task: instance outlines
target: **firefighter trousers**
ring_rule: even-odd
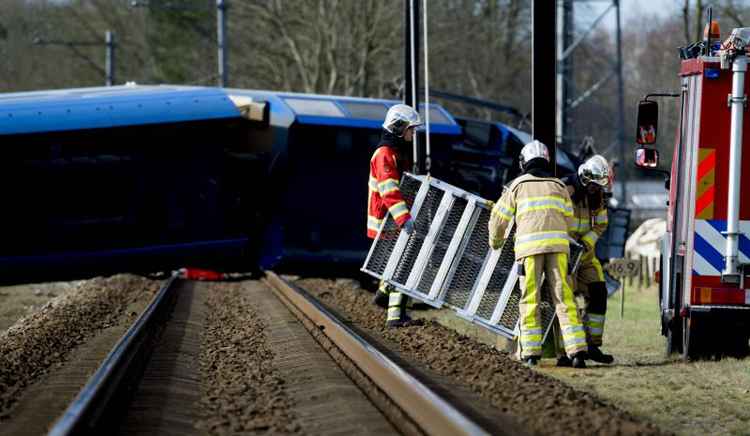
[[[570,356],[587,351],[586,334],[578,314],[574,296],[567,277],[568,265],[568,255],[564,253],[547,253],[525,257],[522,261],[522,273],[520,278],[521,298],[519,306],[520,312],[520,335],[519,344],[522,358],[535,357],[542,357],[542,345],[544,334],[540,309],[542,280],[546,280],[551,293],[551,297],[561,328],[563,341],[566,353]]]
[[[378,292],[388,295],[388,304],[386,322],[391,321],[401,320],[405,314],[406,297],[400,292],[396,291],[394,287],[388,284],[384,281],[381,281],[379,287]]]
[[[607,300],[608,295],[602,266],[598,260],[594,257],[587,260],[583,260],[577,271],[575,283],[575,293],[583,297],[583,303],[580,308],[579,312],[585,327],[589,344],[595,346],[601,346],[603,342],[604,325],[606,320]]]

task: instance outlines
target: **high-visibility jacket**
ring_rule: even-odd
[[[401,173],[398,166],[397,151],[392,147],[386,144],[376,149],[370,161],[370,169],[368,185],[368,193],[367,236],[372,239],[376,237],[379,230],[385,221],[386,214],[390,213],[397,224],[401,226],[411,218],[409,211],[399,188]]]
[[[535,176],[530,174],[525,174],[514,180],[492,209],[489,225],[490,246],[494,249],[499,249],[506,238],[511,224],[515,219],[515,256],[517,260],[530,256],[540,254],[561,252],[569,254],[569,232],[573,223],[573,211],[571,199],[565,186],[559,179]]]
[[[586,260],[594,257],[596,243],[600,236],[606,231],[608,224],[608,215],[606,206],[602,204],[592,206],[586,196],[581,196],[582,198],[573,204],[573,214],[574,216],[573,225],[570,233],[573,238],[580,241],[585,244],[586,250],[582,259]]]

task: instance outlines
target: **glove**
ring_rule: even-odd
[[[407,235],[411,235],[414,231],[414,220],[411,218],[405,222],[402,226],[402,231],[404,231]]]
[[[497,239],[499,240],[494,240],[490,241],[490,246],[493,250],[497,250],[501,249],[504,243],[505,243],[505,239]]]
[[[592,248],[587,242],[581,239],[576,239],[575,242],[579,245],[583,247],[585,253],[591,250]]]

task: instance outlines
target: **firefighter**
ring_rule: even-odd
[[[370,161],[370,170],[368,186],[368,202],[367,237],[374,240],[386,220],[386,214],[390,213],[397,225],[409,235],[414,231],[414,223],[399,188],[401,175],[400,160],[408,152],[409,144],[413,139],[415,128],[421,124],[420,116],[412,107],[402,104],[396,104],[389,109],[384,120],[381,140]],[[405,310],[406,298],[402,293],[398,292],[382,280],[374,299],[375,304],[387,307],[387,327],[399,327],[408,325],[412,322]]]
[[[594,155],[578,167],[577,175],[564,179],[573,200],[574,222],[570,235],[585,247],[574,281],[575,293],[583,298],[583,304],[580,308],[587,335],[589,359],[608,364],[613,362],[613,357],[601,351],[608,295],[602,266],[595,254],[595,246],[598,239],[608,227],[608,217],[604,191],[610,184],[610,166],[602,155]],[[564,356],[558,360],[558,366],[570,366],[570,361]]]
[[[494,250],[501,247],[514,220],[516,231],[514,244],[516,261],[520,263],[519,268],[521,293],[520,310],[520,336],[519,343],[522,360],[530,367],[536,365],[542,354],[543,333],[539,308],[542,273],[549,282],[553,300],[562,331],[565,349],[575,368],[584,368],[587,348],[585,332],[579,319],[572,290],[568,282],[569,232],[573,215],[571,200],[564,184],[551,176],[549,152],[546,146],[537,140],[525,145],[521,151],[520,160],[522,175],[513,181],[493,207],[489,224],[490,245]]]

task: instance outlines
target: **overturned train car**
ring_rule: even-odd
[[[5,212],[0,217],[4,243],[0,247],[0,279],[6,282],[71,278],[125,271],[157,272],[188,265],[225,270],[244,270],[273,267],[287,270],[346,273],[342,266],[355,273],[370,244],[364,236],[368,161],[379,140],[380,127],[387,108],[396,101],[247,90],[166,86],[127,86],[19,93],[0,95],[0,139],[5,151],[0,177],[5,188]],[[439,105],[430,106],[433,175],[489,199],[500,195],[501,186],[517,174],[516,155],[529,135],[496,123],[455,118]],[[575,170],[577,160],[562,151],[558,155],[558,171],[562,174]]]

